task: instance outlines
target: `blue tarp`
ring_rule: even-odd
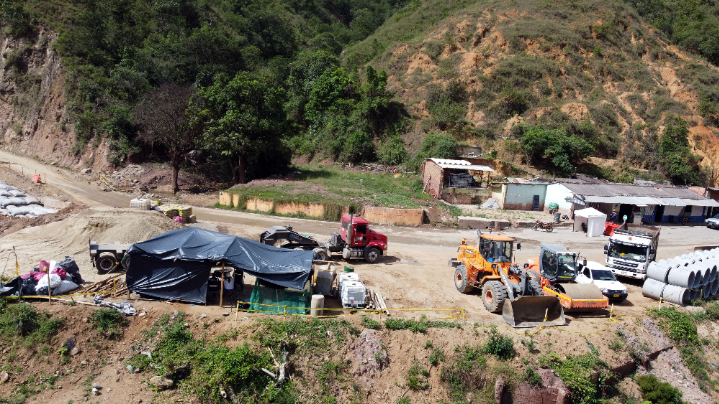
[[[264,281],[286,288],[303,289],[310,275],[314,253],[310,251],[281,249],[251,240],[197,228],[186,228],[168,232],[146,241],[132,245],[128,250],[129,261],[127,269],[126,282],[130,291],[153,297],[200,303],[205,303],[207,288],[211,268],[219,263],[244,271]]]

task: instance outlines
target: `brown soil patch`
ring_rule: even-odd
[[[575,120],[580,121],[586,118],[590,115],[588,107],[586,105],[579,103],[568,103],[561,106],[560,110],[568,115]]]
[[[418,70],[419,70],[423,73],[427,73],[432,71],[438,69],[437,65],[435,64],[429,56],[422,52],[417,52],[408,59],[408,65],[407,74],[411,74]]]

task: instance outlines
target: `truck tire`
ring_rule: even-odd
[[[103,274],[111,271],[117,266],[117,261],[115,255],[112,253],[105,252],[107,253],[102,253],[95,258],[95,265],[98,273]]]
[[[457,289],[460,293],[467,294],[473,290],[473,286],[470,285],[468,281],[466,272],[466,268],[465,264],[460,264],[455,268],[454,282]]]
[[[323,248],[316,248],[312,250],[316,254],[317,260],[322,261],[327,261],[329,257],[326,250]]]
[[[369,263],[374,263],[378,261],[381,255],[381,253],[379,249],[375,247],[370,247],[365,250],[364,257],[364,259]]]
[[[482,301],[487,311],[494,313],[498,313],[502,311],[504,301],[507,299],[507,292],[505,287],[500,281],[488,281],[483,285],[482,292]]]

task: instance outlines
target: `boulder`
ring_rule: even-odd
[[[160,376],[153,376],[149,381],[150,385],[151,385],[155,387],[159,390],[164,390],[172,387],[174,383],[173,382],[173,381],[164,377]]]

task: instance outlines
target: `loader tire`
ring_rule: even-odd
[[[482,301],[487,311],[494,313],[498,313],[502,312],[504,302],[507,298],[507,292],[505,287],[500,281],[490,281],[485,283],[482,289]]]
[[[95,262],[96,269],[98,274],[102,274],[107,273],[111,271],[116,267],[117,263],[117,259],[113,253],[102,253],[96,257]]]
[[[533,292],[535,296],[539,296],[543,295],[543,292],[539,275],[534,271],[529,270],[531,271],[528,271],[529,279],[528,281]]]
[[[455,272],[454,282],[457,289],[460,293],[467,294],[471,292],[473,288],[469,283],[467,277],[465,264],[461,264],[456,267]]]

